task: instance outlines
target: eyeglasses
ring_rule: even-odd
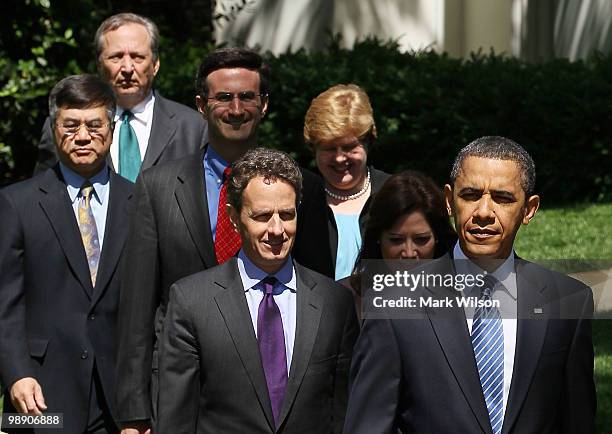
[[[111,126],[111,123],[104,123],[98,120],[92,120],[94,121],[82,122],[80,123],[68,121],[64,123],[57,123],[56,125],[62,129],[66,134],[71,136],[77,134],[82,126],[84,126],[87,132],[91,135],[102,135],[107,127]]]
[[[207,97],[208,100],[212,100],[216,101],[217,105],[221,105],[225,106],[230,104],[237,97],[241,103],[245,105],[252,106],[256,105],[258,102],[258,97],[264,98],[268,96],[267,94],[258,94],[252,91],[243,91],[238,93],[222,92],[218,93],[211,97]]]

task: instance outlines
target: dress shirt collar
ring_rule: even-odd
[[[245,292],[259,284],[263,279],[270,275],[257,267],[247,256],[241,248],[237,258],[238,260],[238,268]],[[272,275],[286,288],[294,292],[296,291],[296,280],[295,271],[291,256],[289,256],[281,269]]]
[[[515,274],[514,261],[515,254],[513,250],[508,257],[496,270],[491,273],[503,286],[504,290],[508,293],[513,300],[517,300],[517,291]],[[455,268],[458,274],[472,275],[481,274],[486,272],[473,262],[465,255],[460,246],[458,240],[453,250],[453,256],[455,264]],[[477,287],[467,287],[464,291],[464,296],[479,296],[479,294],[473,294]],[[497,286],[496,290],[502,287]]]
[[[226,167],[230,166],[213,148],[210,144],[207,144],[206,151],[204,157],[205,162],[205,166],[221,183],[223,180],[223,173]]]
[[[81,188],[87,180],[60,162],[60,170],[66,184],[71,203],[75,202],[79,196]],[[94,190],[94,196],[102,206],[103,205],[107,195],[110,176],[107,164],[105,164],[103,168],[99,172],[89,179],[89,181],[92,185]]]
[[[142,101],[130,109],[128,110],[133,114],[133,118],[138,121],[144,125],[148,125],[151,120],[153,112],[153,108],[155,100],[154,92],[150,91],[143,101]],[[120,121],[123,112],[127,109],[117,106],[115,118],[115,122]]]

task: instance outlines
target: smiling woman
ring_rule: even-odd
[[[314,150],[317,166],[324,179],[326,196],[328,206],[330,241],[332,253],[335,257],[335,279],[339,280],[350,275],[361,246],[362,233],[366,220],[371,196],[378,191],[388,174],[367,166],[367,148],[376,140],[376,131],[371,104],[365,91],[355,84],[333,86],[313,99],[305,117],[304,136],[306,143]]]

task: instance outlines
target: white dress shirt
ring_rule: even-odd
[[[504,343],[504,377],[503,400],[503,414],[505,415],[512,378],[516,343],[517,321],[517,291],[516,276],[514,264],[514,251],[492,274],[503,286],[497,285],[491,295],[491,300],[498,300],[500,304],[499,310],[502,318],[502,323]],[[453,250],[455,267],[457,274],[474,275],[486,273],[482,269],[468,259],[461,249],[458,241]],[[471,335],[475,309],[471,306],[465,306],[465,312],[468,328]],[[480,287],[474,286],[463,291],[463,297],[480,297]]]
[[[137,138],[140,152],[141,162],[143,161],[147,150],[152,126],[153,114],[155,99],[154,93],[152,90],[146,98],[130,110],[133,115],[130,121],[130,124],[134,130]],[[110,148],[110,153],[113,166],[117,171],[119,167],[119,136],[122,123],[120,118],[125,110],[117,105],[115,117],[115,127],[113,133],[113,141]]]
[[[283,328],[286,352],[287,368],[288,375],[290,371],[295,338],[296,322],[296,279],[295,270],[290,255],[282,268],[276,273],[272,275],[277,279],[284,288],[282,292],[275,290],[273,297],[280,311]],[[257,338],[258,308],[265,295],[258,285],[268,274],[253,264],[241,249],[237,255],[238,268],[242,282],[254,330]]]

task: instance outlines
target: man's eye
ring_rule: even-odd
[[[215,99],[220,102],[230,102],[233,98],[232,94],[230,93],[220,93],[215,96]]]
[[[257,214],[252,217],[253,219],[254,220],[258,222],[266,222],[270,220],[271,216],[271,214]]]
[[[255,98],[255,92],[251,91],[244,91],[246,92],[241,92],[239,95],[239,99],[243,102],[252,102]]]
[[[279,215],[282,221],[289,221],[293,219],[295,216],[295,212],[291,211],[287,211],[285,212],[281,212]]]
[[[103,125],[102,122],[98,121],[93,121],[95,122],[90,122],[86,124],[87,129],[92,130],[94,130],[102,128]]]

